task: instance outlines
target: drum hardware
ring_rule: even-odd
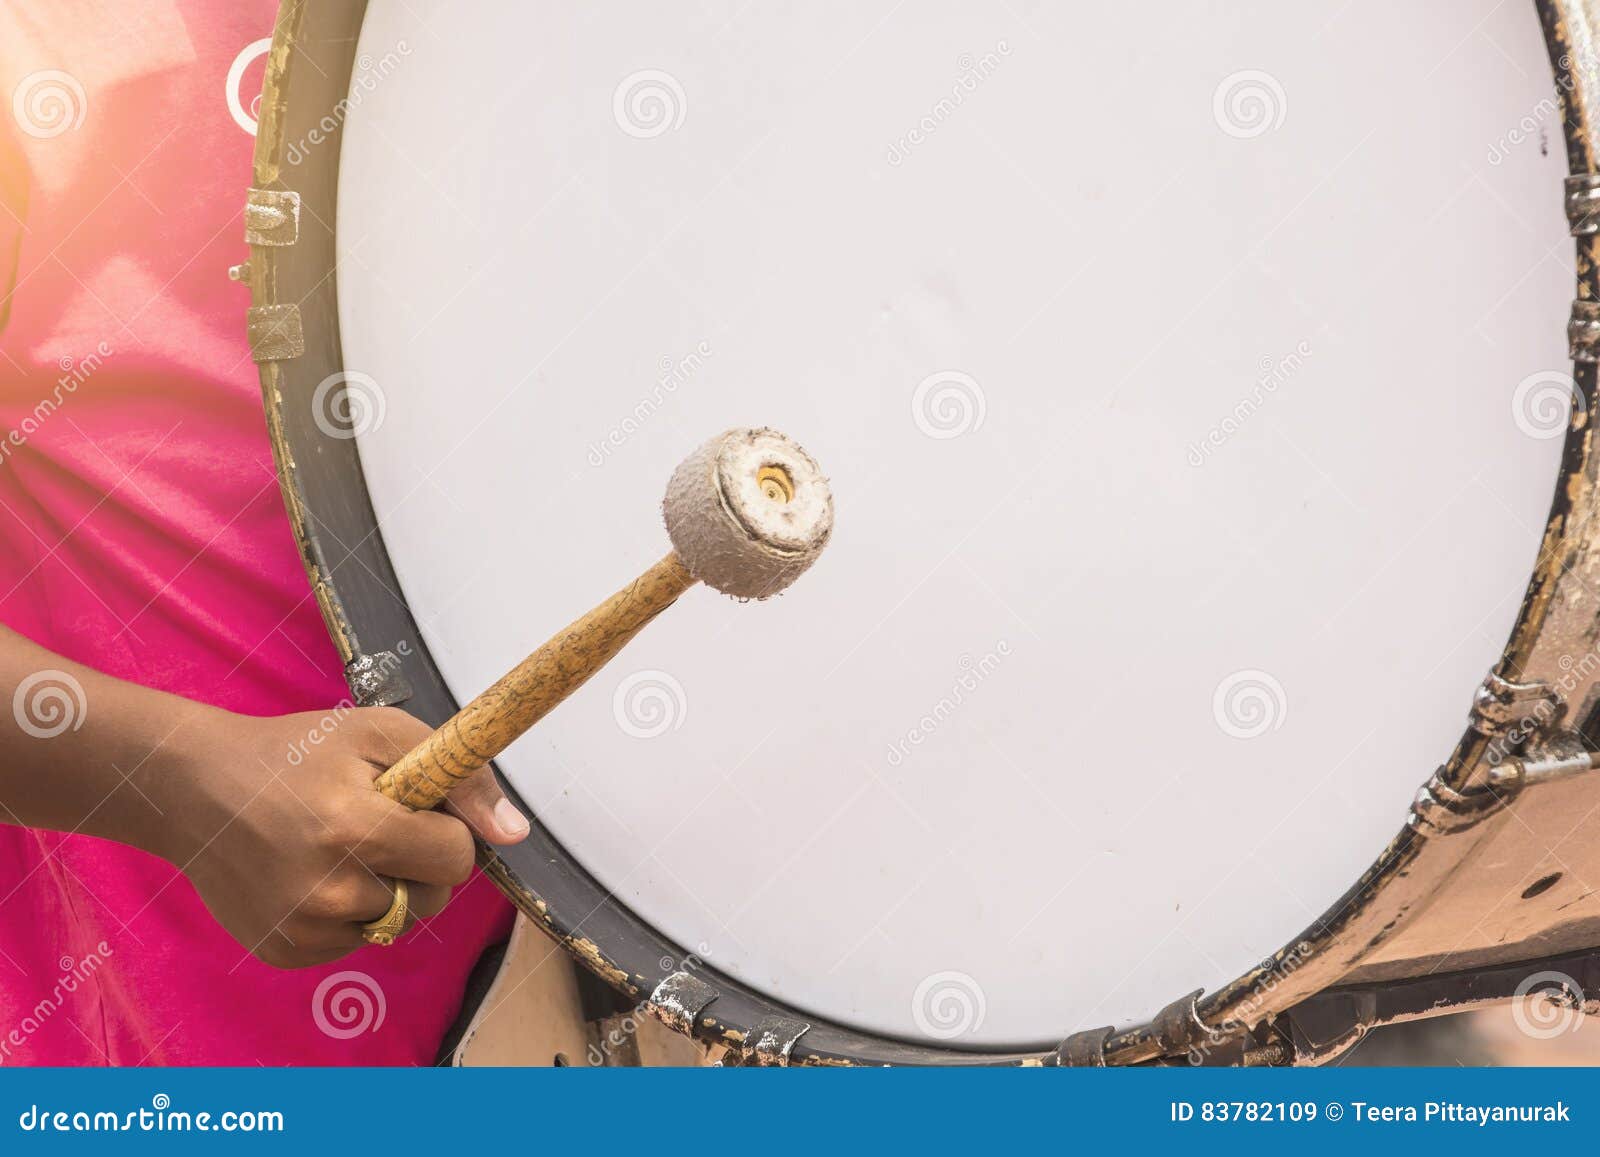
[[[1286,1066],[1294,1063],[1295,1051],[1293,1043],[1273,1026],[1267,1025],[1253,1032],[1227,1035],[1205,1028],[1203,1039],[1197,1037],[1184,1054],[1170,1054],[1160,1063],[1166,1065],[1268,1067]],[[1114,1031],[1107,1027],[1075,1034],[1067,1039],[1044,1064],[1062,1067],[1107,1067],[1105,1046]]]
[[[1274,1042],[1254,1048],[1246,1049],[1243,1054],[1243,1063],[1245,1067],[1278,1067],[1291,1064],[1294,1056],[1292,1045],[1284,1042]]]
[[[1168,1005],[1156,1014],[1153,1022],[1155,1038],[1163,1057],[1186,1057],[1195,1054],[1200,1046],[1208,1044],[1215,1046],[1215,1034],[1199,1015],[1198,1000],[1204,994],[1204,989],[1197,989]],[[1243,1036],[1239,1035],[1220,1042],[1228,1054],[1228,1060],[1221,1063],[1232,1063],[1234,1056],[1242,1056]]]
[[[1487,788],[1459,791],[1447,782],[1446,769],[1440,768],[1418,791],[1407,819],[1412,828],[1423,835],[1447,834],[1460,831],[1473,826],[1504,808],[1515,793]]]
[[[1491,671],[1474,695],[1470,718],[1471,727],[1480,734],[1491,737],[1503,736],[1515,730],[1541,729],[1554,719],[1562,703],[1554,687],[1542,682],[1515,683]]]
[[[1584,173],[1566,177],[1565,186],[1566,191],[1565,208],[1573,237],[1600,234],[1600,179],[1593,174]]]
[[[246,314],[247,337],[254,361],[261,364],[290,360],[300,356],[306,351],[300,308],[294,304],[270,304],[250,307]]]
[[[677,971],[666,976],[651,993],[646,1006],[649,1013],[668,1027],[687,1034],[692,1034],[696,1021],[704,1010],[719,996],[717,990],[700,978],[686,971]]]
[[[1054,1065],[1062,1067],[1106,1067],[1105,1044],[1114,1031],[1113,1026],[1104,1026],[1096,1029],[1080,1031],[1069,1036],[1057,1047],[1052,1059]]]
[[[1533,760],[1515,759],[1490,769],[1487,776],[1489,789],[1510,796],[1524,790],[1600,768],[1600,753],[1582,752],[1577,754]]]
[[[355,703],[360,706],[389,706],[403,703],[412,696],[413,691],[403,672],[401,658],[392,649],[358,654],[345,666],[344,675]]]
[[[1409,820],[1413,825],[1434,833],[1448,833],[1475,825],[1508,805],[1520,794],[1528,789],[1570,778],[1600,768],[1600,753],[1582,750],[1582,741],[1576,734],[1562,733],[1554,738],[1545,751],[1536,757],[1517,757],[1490,766],[1484,774],[1483,786],[1458,789],[1452,786],[1444,768],[1439,769],[1419,790]]]
[[[251,188],[247,193],[244,215],[246,240],[248,244],[276,247],[283,247],[295,244],[299,236],[301,200],[297,192]]]
[[[299,193],[289,190],[271,190],[251,187],[247,193],[244,215],[246,243],[273,249],[291,247],[299,240],[301,199]],[[270,304],[247,309],[247,335],[254,361],[261,364],[299,357],[305,350],[302,321],[298,304]],[[251,266],[247,262],[229,268],[228,276],[232,281],[249,283]]]
[[[663,503],[664,519],[673,550],[637,579],[556,634],[378,778],[377,790],[416,811],[438,806],[458,783],[484,766],[593,676],[652,620],[697,581],[740,599],[765,599],[781,592],[812,565],[832,535],[833,505],[829,488],[814,460],[792,440],[770,429],[733,429],[709,440],[680,464],[671,477]]]
[[[1575,362],[1600,362],[1600,301],[1586,300],[1575,300],[1572,304],[1571,314],[1568,327],[1569,353]]]
[[[720,1047],[707,1048],[646,1016],[642,1001],[632,1002],[561,950],[532,921],[519,916],[503,953],[486,953],[485,962],[493,972],[492,981],[480,1000],[471,1003],[458,1020],[459,1035],[446,1045],[447,1063],[457,1067],[493,1067],[534,1064],[561,1067],[703,1067],[720,1055]]]
[[[744,1041],[731,1045],[713,1063],[713,1067],[788,1067],[791,1052],[797,1042],[811,1027],[809,1023],[791,1018],[771,1017],[759,1022],[751,1028]]]
[[[1225,1038],[1212,1034],[1216,1039],[1205,1046],[1192,1048],[1184,1057],[1169,1058],[1157,1063],[1170,1067],[1188,1066],[1223,1067],[1279,1067],[1293,1065],[1295,1055],[1292,1042],[1282,1035],[1270,1024],[1254,1031]]]
[[[787,1067],[791,1051],[800,1038],[811,1027],[808,1023],[790,1018],[774,1017],[759,1022],[752,1028],[745,1061],[747,1065],[766,1067]]]
[[[1150,1045],[1155,1051],[1153,1059],[1166,1058],[1175,1063],[1234,1066],[1247,1063],[1247,1053],[1254,1047],[1263,1064],[1275,1054],[1261,1051],[1271,1046],[1251,1040],[1248,1032],[1220,1032],[1204,1022],[1199,1014],[1199,1000],[1205,990],[1198,989],[1169,1004],[1155,1015],[1151,1024]],[[1115,1032],[1110,1026],[1073,1034],[1060,1044],[1046,1063],[1067,1067],[1105,1067],[1110,1059],[1107,1047]]]

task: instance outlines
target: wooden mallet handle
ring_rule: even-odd
[[[554,636],[378,778],[379,792],[417,811],[435,807],[463,780],[487,764],[598,671],[650,621],[697,581],[741,599],[764,599],[784,589],[809,567],[829,540],[833,517],[832,495],[814,460],[787,437],[769,429],[734,429],[707,441],[674,471],[661,508],[673,550],[636,580]]]
[[[381,793],[414,810],[428,810],[441,803],[460,782],[492,760],[605,665],[655,616],[669,606],[696,581],[675,552],[670,552],[644,574],[548,640],[502,678],[471,701],[428,738],[381,775],[375,783]]]

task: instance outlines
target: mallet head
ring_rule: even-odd
[[[729,430],[707,441],[674,471],[663,504],[664,521],[676,554],[696,580],[736,598],[763,599],[782,591],[812,564],[828,542],[833,524],[833,504],[830,489],[815,460],[793,441],[777,431],[763,428]]]

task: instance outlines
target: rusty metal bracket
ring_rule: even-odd
[[[1568,327],[1569,355],[1575,362],[1593,363],[1600,360],[1600,301],[1575,300],[1572,305]]]
[[[1102,1028],[1081,1031],[1068,1036],[1057,1048],[1053,1055],[1053,1064],[1063,1067],[1106,1067],[1105,1044],[1114,1031],[1110,1025]]]
[[[1564,704],[1553,687],[1544,682],[1514,683],[1491,672],[1475,693],[1470,715],[1470,724],[1477,733],[1490,737],[1503,736],[1514,730],[1527,730],[1530,735],[1543,730],[1560,716]],[[1596,314],[1596,335],[1600,339],[1600,314]]]
[[[1157,1013],[1152,1023],[1155,1038],[1164,1056],[1183,1056],[1210,1042],[1213,1033],[1199,1017],[1196,1005],[1204,990],[1198,989],[1173,1002]]]
[[[394,652],[386,650],[359,654],[348,663],[344,670],[345,679],[357,706],[389,706],[404,702],[412,696],[413,690],[402,669],[400,657]]]
[[[769,1017],[758,1022],[749,1030],[742,1051],[744,1065],[756,1067],[788,1067],[791,1052],[796,1042],[812,1027],[809,1023],[789,1018]]]
[[[289,360],[301,356],[305,351],[305,342],[299,306],[293,304],[253,306],[247,312],[247,334],[254,361],[261,363]]]
[[[658,984],[646,1003],[647,1011],[667,1026],[683,1033],[692,1035],[693,1026],[700,1013],[720,994],[707,983],[684,970],[669,975]]]
[[[1424,835],[1444,835],[1470,828],[1504,808],[1515,795],[1515,790],[1495,789],[1478,789],[1462,792],[1453,788],[1445,780],[1440,767],[1418,791],[1413,801],[1407,822],[1415,830]]]
[[[294,245],[299,237],[301,198],[297,192],[252,188],[248,190],[245,210],[245,240],[249,245],[283,247]]]
[[[1571,234],[1575,237],[1593,235],[1600,232],[1600,175],[1586,173],[1568,176],[1565,181],[1565,208]]]
[[[1472,827],[1507,806],[1525,790],[1600,769],[1600,754],[1582,750],[1578,738],[1570,733],[1561,733],[1537,755],[1509,759],[1489,767],[1483,787],[1457,790],[1444,781],[1442,767],[1416,793],[1408,823],[1423,834],[1444,834]]]

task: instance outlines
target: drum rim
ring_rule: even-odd
[[[479,863],[522,913],[555,938],[584,966],[651,1013],[710,1046],[727,1046],[729,1062],[825,1064],[977,1064],[1140,1063],[1185,1055],[1205,1063],[1243,1059],[1244,1044],[1268,1019],[1337,984],[1402,912],[1441,887],[1482,838],[1483,827],[1439,828],[1438,813],[1485,770],[1491,737],[1482,726],[1468,728],[1447,762],[1424,787],[1406,825],[1362,877],[1313,924],[1272,957],[1209,996],[1189,993],[1134,1029],[1078,1032],[1055,1050],[1015,1051],[911,1042],[829,1021],[792,1008],[708,965],[654,928],[601,884],[548,830],[502,775],[499,782],[531,820],[530,837],[512,849],[479,848]],[[311,586],[359,704],[403,701],[383,656],[398,651],[406,707],[436,727],[458,708],[403,598],[362,473],[355,439],[337,437],[317,425],[310,400],[315,388],[342,374],[334,229],[343,111],[367,0],[330,4],[283,0],[269,51],[254,160],[252,202],[294,194],[292,228],[278,217],[245,218],[251,258],[241,274],[251,290],[250,332],[284,501]],[[1544,542],[1512,634],[1490,677],[1519,678],[1539,643],[1575,644],[1576,631],[1545,628],[1570,559],[1591,545],[1584,514],[1596,501],[1593,478],[1600,455],[1584,422],[1569,430]],[[1600,43],[1600,0],[1537,0],[1556,79],[1572,173],[1595,174],[1600,143],[1600,96],[1567,56]],[[1579,235],[1579,299],[1600,300],[1600,235]],[[1595,362],[1575,359],[1573,377],[1590,414],[1597,413]],[[1600,671],[1567,695],[1579,704],[1600,690]],[[294,162],[290,149],[308,139],[317,146]]]

